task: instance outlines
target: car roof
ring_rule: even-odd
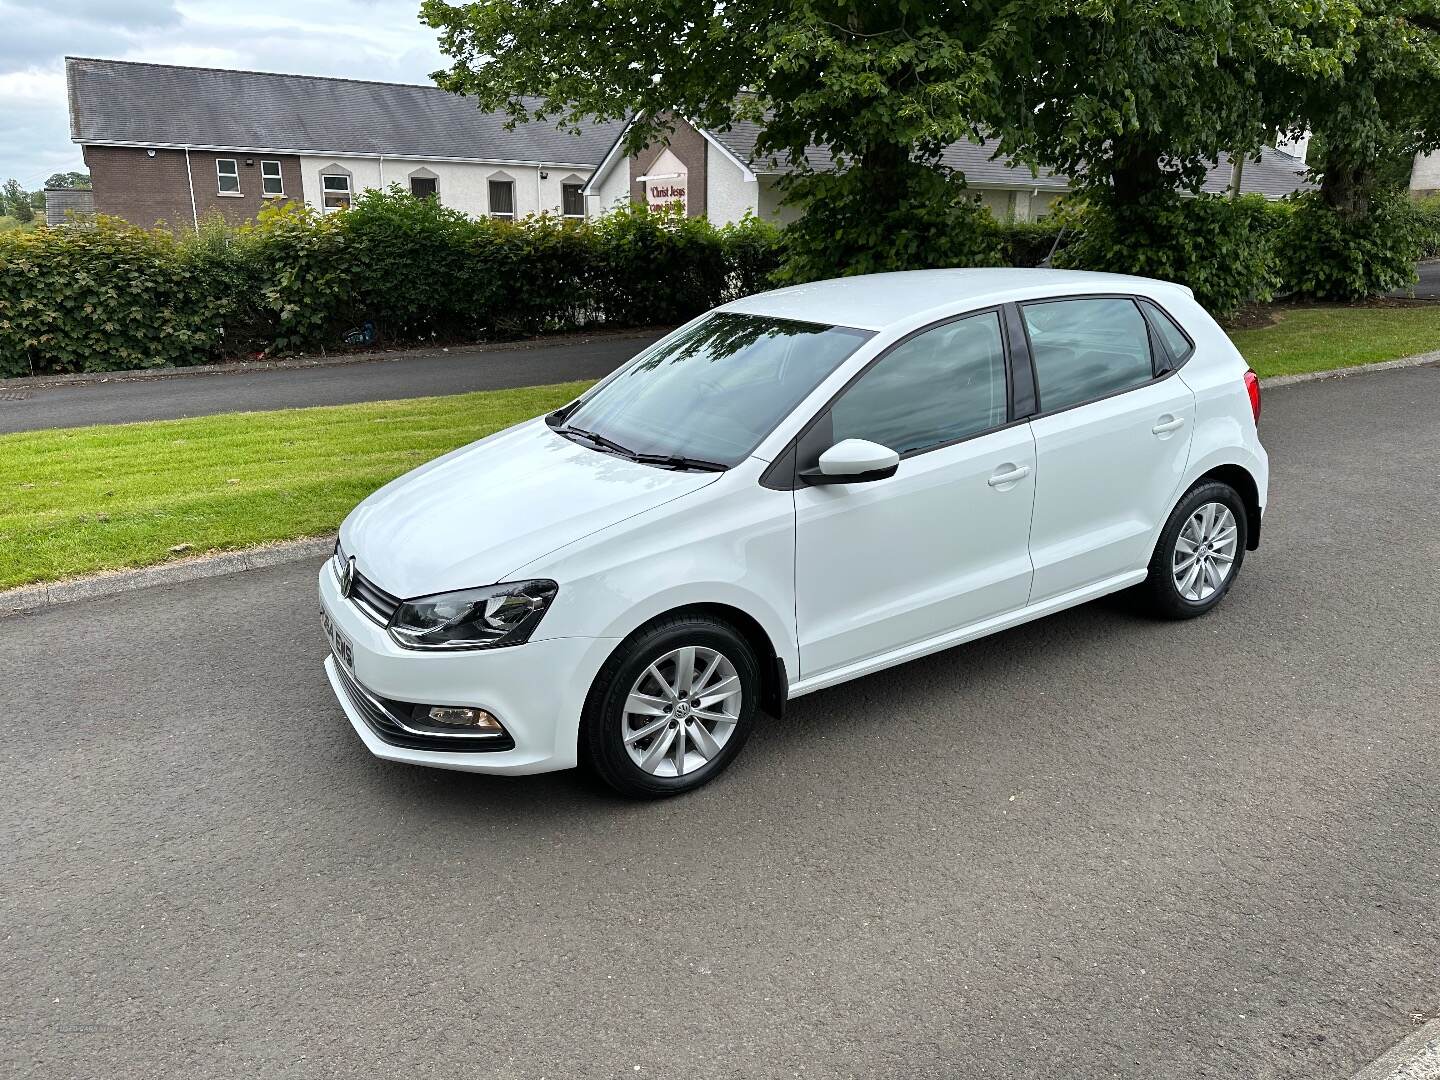
[[[1161,297],[1190,294],[1184,286],[1143,277],[1068,270],[1013,268],[960,268],[885,273],[823,280],[757,294],[730,303],[720,309],[878,331],[930,313],[942,318],[944,314],[1015,300],[1089,293],[1128,293]]]

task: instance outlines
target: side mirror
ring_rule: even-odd
[[[883,479],[895,475],[901,459],[897,451],[870,441],[851,438],[837,443],[820,456],[817,468],[801,471],[800,478],[805,484],[822,485],[861,483]]]

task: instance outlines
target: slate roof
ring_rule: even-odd
[[[1047,171],[1035,175],[1028,166],[1010,164],[992,157],[998,144],[994,139],[983,142],[961,141],[946,148],[942,155],[943,164],[963,171],[970,185],[981,187],[1027,188],[1059,192],[1069,189],[1068,177]],[[1259,162],[1247,159],[1242,175],[1242,190],[1276,197],[1313,187],[1305,178],[1307,169],[1304,163],[1280,151],[1267,147],[1262,150]],[[756,161],[755,148],[761,129],[760,124],[741,120],[727,130],[710,132],[728,150],[759,174],[776,174],[788,171],[785,166],[766,161]],[[1218,164],[1208,171],[1203,190],[1218,193],[1228,190],[1232,169],[1227,155],[1222,155]],[[833,164],[828,147],[810,147],[806,154],[807,162],[817,170],[828,170]]]
[[[505,114],[481,112],[469,99],[429,86],[84,58],[65,58],[73,142],[264,151],[305,151],[337,155],[385,156],[584,166],[597,165],[624,125],[624,121],[585,125],[577,136],[559,130],[553,121],[524,123],[507,131]]]

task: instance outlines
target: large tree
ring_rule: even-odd
[[[1290,108],[1260,77],[1264,68],[1300,80],[1338,72],[1346,53],[1342,36],[1355,21],[1354,0],[1127,0],[1078,3],[1041,0],[1034,10],[1034,28],[1017,42],[1011,58],[1013,105],[999,130],[1004,148],[1027,160],[1071,175],[1088,195],[1129,208],[1180,192],[1199,193],[1206,171],[1222,153],[1254,154],[1290,117]]]
[[[45,187],[51,189],[88,189],[92,186],[90,174],[76,171],[70,171],[53,174],[46,180]]]
[[[17,180],[10,178],[0,188],[0,211],[22,222],[28,222],[34,219],[34,210],[31,204],[30,193],[23,189]]]
[[[763,122],[757,153],[792,168],[789,197],[803,204],[846,207],[848,229],[840,237],[828,228],[828,260],[835,271],[882,269],[923,248],[933,251],[975,213],[950,174],[937,166],[942,147],[978,130],[983,118],[995,114],[1005,93],[1003,59],[1026,24],[1025,5],[984,0],[960,8],[937,0],[804,0],[787,4],[690,0],[550,0],[479,0],[461,5],[424,0],[421,19],[441,31],[441,47],[453,64],[435,77],[443,88],[474,96],[482,107],[507,109],[515,119],[552,118],[575,125],[587,118],[634,118],[627,140],[633,150],[662,134],[676,113],[704,127],[723,128],[741,117]],[[835,168],[817,170],[808,149],[827,147]],[[792,231],[792,249],[803,245],[804,233]]]
[[[1324,206],[1344,214],[1363,216],[1376,196],[1393,187],[1393,161],[1440,149],[1440,3],[1435,0],[1358,0],[1358,14],[1347,27],[1321,21],[1309,33],[1313,48],[1333,50],[1344,62],[1304,78],[1285,68],[1268,71],[1274,98],[1289,109],[1291,129],[1313,131],[1311,166],[1319,179]]]

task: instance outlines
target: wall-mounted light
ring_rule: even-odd
[[[547,171],[542,170],[539,174],[541,180],[548,179],[549,175]]]
[[[154,148],[146,150],[148,156],[152,158],[156,156],[157,152]]]

